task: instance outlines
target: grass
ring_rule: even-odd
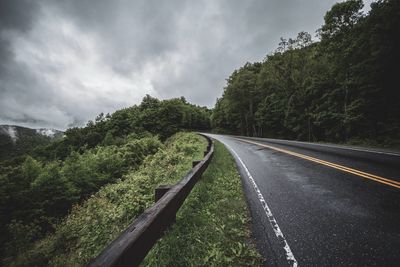
[[[249,225],[250,221],[249,214],[243,193],[240,177],[237,171],[234,159],[221,143],[216,142],[214,158],[202,178],[195,187],[178,213],[176,222],[150,252],[141,266],[259,266],[263,265],[263,260],[252,242]]]
[[[396,151],[400,151],[400,140],[393,139],[387,138],[388,139],[378,141],[378,140],[357,139],[352,139],[345,143],[343,144],[346,145],[355,146],[367,148],[380,149],[386,149]]]

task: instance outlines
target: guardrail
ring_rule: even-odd
[[[205,151],[203,160],[193,162],[193,167],[180,182],[170,187],[164,186],[156,189],[155,196],[156,203],[139,215],[129,227],[123,231],[119,237],[112,242],[109,246],[104,249],[100,255],[89,264],[90,267],[99,266],[138,266],[145,257],[149,251],[157,241],[163,234],[166,229],[175,221],[175,217],[177,212],[203,173],[206,169],[212,158],[214,150],[213,144],[211,140],[208,136],[203,135],[208,141],[207,150]]]

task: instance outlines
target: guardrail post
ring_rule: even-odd
[[[192,165],[197,167],[188,172],[176,185],[163,185],[155,189],[155,204],[147,209],[140,215],[113,241],[94,259],[89,263],[88,267],[99,267],[106,266],[111,267],[134,266],[138,266],[163,233],[176,219],[176,214],[195,185],[208,166],[213,156],[214,147],[210,138],[206,136],[209,145],[204,153],[205,157],[209,152],[209,156],[201,161],[193,161]]]
[[[155,202],[156,202],[160,199],[161,199],[163,195],[167,192],[169,191],[172,186],[170,185],[163,185],[159,186],[159,187],[155,189]]]

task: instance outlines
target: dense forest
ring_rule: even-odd
[[[335,4],[324,16],[325,23],[317,32],[320,41],[314,43],[310,34],[302,31],[295,39],[282,39],[274,53],[267,55],[262,62],[247,63],[239,69],[234,71],[228,79],[222,97],[218,99],[212,115],[212,126],[217,132],[256,136],[313,141],[346,142],[370,142],[383,145],[399,145],[400,135],[400,92],[397,82],[400,76],[400,70],[397,65],[400,59],[400,2],[396,0],[382,0],[372,3],[370,12],[366,15],[361,12],[363,5],[362,0],[351,0]]]
[[[0,125],[0,162],[8,159],[17,157],[24,154],[31,153],[36,147],[50,144],[53,141],[58,140],[63,137],[63,132],[53,129],[33,129],[25,127],[10,125]]]
[[[106,184],[114,183],[122,179],[125,174],[138,168],[147,156],[155,154],[163,146],[162,142],[178,131],[193,130],[209,131],[211,110],[190,104],[183,97],[161,101],[157,99],[147,95],[140,104],[105,115],[101,114],[93,121],[89,121],[85,127],[78,127],[67,129],[63,138],[44,145],[39,144],[22,155],[11,154],[0,161],[0,230],[1,256],[3,263],[9,261],[28,249],[37,240],[53,232],[57,224],[70,212],[72,207],[88,198]]]

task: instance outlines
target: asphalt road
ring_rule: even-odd
[[[380,151],[366,151],[362,149],[277,140],[216,135],[209,135],[225,144],[230,149],[236,160],[242,177],[244,189],[252,217],[253,231],[259,249],[267,260],[266,266],[400,266],[400,154]]]

